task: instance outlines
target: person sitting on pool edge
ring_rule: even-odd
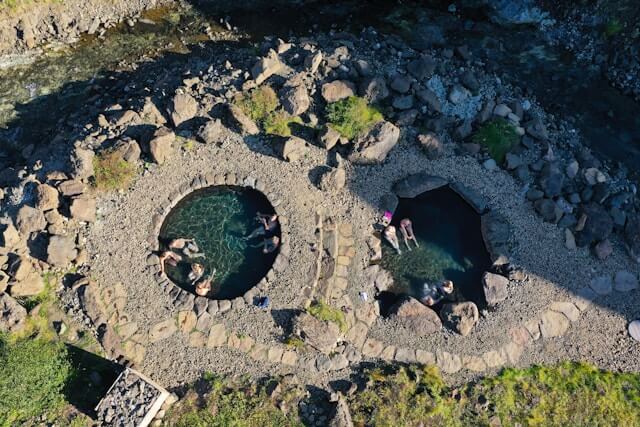
[[[389,243],[395,249],[398,254],[401,254],[401,252],[398,241],[397,236],[396,228],[394,226],[390,225],[385,228],[385,229],[383,234],[385,238]]]
[[[178,238],[170,241],[168,247],[170,250],[174,250],[182,252],[187,258],[195,258],[200,257],[204,258],[205,257],[204,253],[200,252],[199,248],[194,239]]]
[[[195,293],[199,296],[206,296],[210,293],[212,286],[212,280],[215,273],[215,269],[213,273],[208,277],[206,279],[202,279],[195,284]]]
[[[411,219],[405,218],[400,221],[400,228],[405,244],[410,251],[412,249],[407,241],[413,241],[418,248],[419,246],[416,238],[412,228],[412,224]]]
[[[262,244],[263,246],[263,252],[264,254],[268,254],[274,252],[278,247],[280,242],[280,238],[277,236],[272,236],[272,237],[265,239]]]
[[[265,236],[270,234],[275,233],[279,225],[278,218],[278,214],[263,214],[258,211],[256,218],[262,225],[255,229],[246,239],[251,239],[260,236]]]
[[[159,261],[160,265],[161,273],[165,274],[165,263],[173,267],[176,267],[178,263],[182,261],[182,257],[174,252],[170,251],[164,251],[159,257]]]

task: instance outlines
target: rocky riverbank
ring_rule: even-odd
[[[47,43],[56,42],[70,43],[77,40],[83,34],[103,34],[107,29],[126,20],[131,26],[141,12],[173,1],[153,0],[135,0],[131,1],[117,0],[66,0],[62,2],[35,2],[15,10],[10,9],[0,10],[0,55],[15,54],[21,53]]]

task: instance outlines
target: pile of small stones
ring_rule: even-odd
[[[96,409],[98,421],[103,425],[120,426],[136,426],[140,425],[153,405],[162,392],[129,370],[125,370],[113,385],[107,394],[102,400]]]

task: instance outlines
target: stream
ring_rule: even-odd
[[[52,129],[80,108],[92,94],[87,92],[88,85],[73,85],[72,82],[90,82],[122,69],[134,69],[139,62],[153,60],[170,52],[188,53],[194,45],[204,46],[212,41],[244,39],[257,42],[267,35],[286,37],[290,35],[306,36],[315,31],[325,31],[337,28],[359,32],[364,26],[373,26],[383,32],[395,32],[401,36],[410,35],[416,27],[426,22],[441,24],[449,46],[467,44],[474,56],[490,63],[500,77],[521,87],[539,101],[545,109],[572,123],[587,144],[604,159],[624,164],[632,177],[637,178],[640,161],[640,105],[610,86],[600,72],[576,61],[572,54],[561,48],[548,45],[542,34],[531,27],[519,27],[507,30],[489,23],[481,17],[465,17],[461,20],[455,18],[436,2],[434,7],[398,5],[391,2],[328,1],[311,3],[305,6],[293,5],[285,8],[218,10],[214,8],[163,8],[146,12],[134,27],[123,24],[109,30],[104,37],[86,36],[72,46],[48,46],[40,56],[19,58],[0,58],[0,164],[11,165],[10,150],[19,151],[30,145],[49,142],[53,139]],[[223,16],[238,31],[230,31],[221,20]]]

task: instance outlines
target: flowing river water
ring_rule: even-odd
[[[414,8],[383,2],[330,1],[278,8],[220,10],[196,8],[164,8],[147,12],[135,26],[123,24],[109,30],[103,38],[88,35],[72,46],[49,46],[38,57],[0,58],[0,156],[8,156],[7,146],[20,149],[25,145],[41,143],[46,130],[72,112],[82,108],[88,93],[68,84],[76,81],[90,82],[115,70],[135,67],[136,62],[149,61],[169,52],[188,53],[192,45],[209,43],[213,40],[243,38],[257,42],[264,36],[308,35],[312,32],[339,27],[358,31],[365,26],[374,26],[382,31],[408,35],[422,19],[443,23],[444,32],[450,45],[467,44],[474,55],[492,64],[500,75],[523,88],[538,99],[547,110],[570,120],[583,137],[583,141],[604,158],[624,164],[632,176],[640,169],[640,105],[610,86],[602,75],[577,62],[573,55],[561,48],[549,46],[535,29],[528,27],[505,29],[481,21],[460,23],[441,9]],[[238,29],[233,35],[220,24],[222,16]],[[39,127],[43,133],[34,133]]]

